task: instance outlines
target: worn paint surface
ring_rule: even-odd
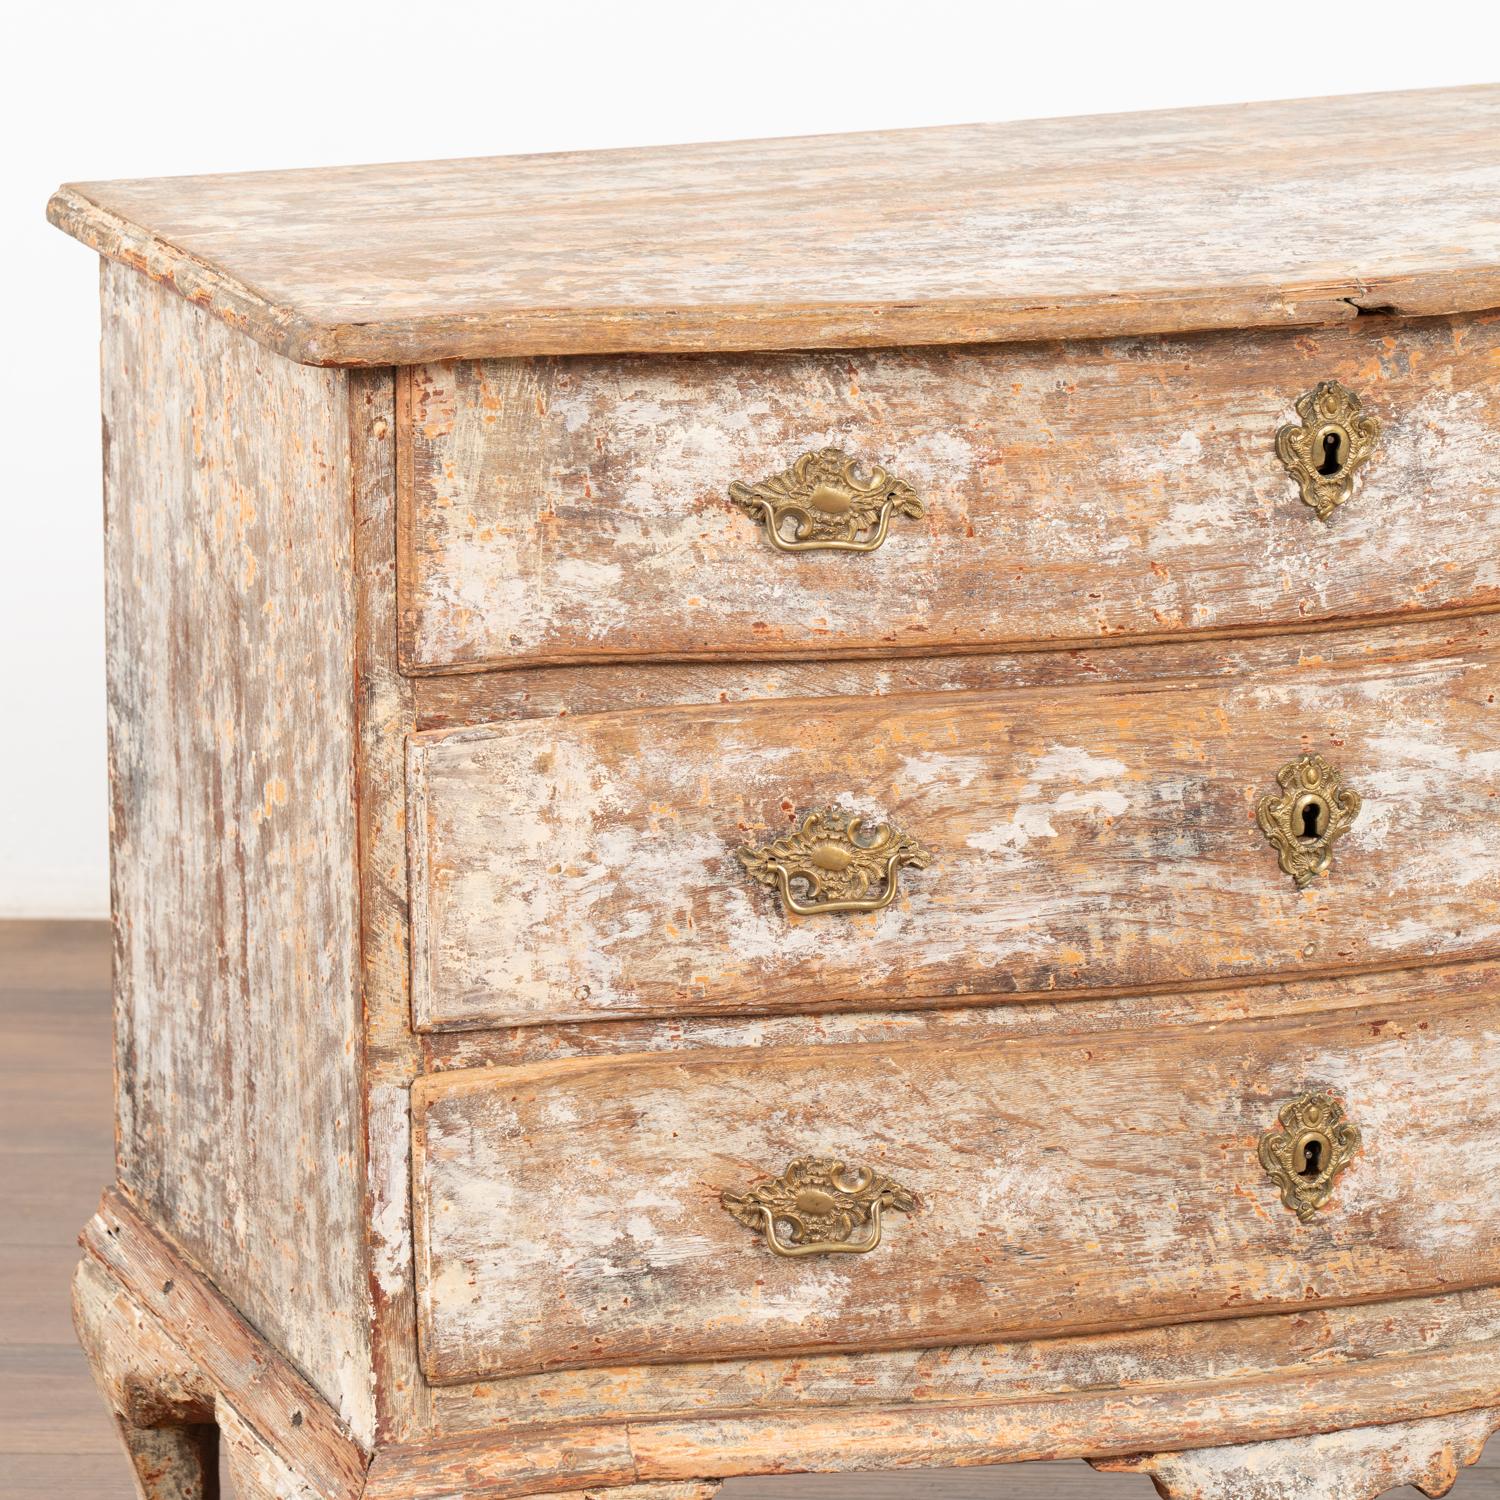
[[[1326,1019],[1273,1017],[1214,1028],[1036,1042],[826,1046],[571,1061],[426,1079],[415,1088],[417,1242],[425,1370],[438,1381],[545,1368],[767,1352],[935,1344],[979,1336],[1016,1337],[1463,1286],[1500,1278],[1500,1206],[1491,1184],[1500,1167],[1499,1008],[1493,1000],[1413,1011],[1401,1006]],[[921,1212],[890,1217],[885,1244],[869,1255],[782,1261],[722,1209],[719,1195],[764,1181],[804,1154],[875,1167],[920,1197]],[[1282,1102],[1316,1086],[1338,1094],[1365,1135],[1364,1151],[1310,1226],[1283,1210],[1254,1150]],[[1449,1146],[1460,1119],[1464,1150]]]
[[[1250,1384],[1232,1389],[1167,1391],[1146,1399],[1105,1392],[1090,1400],[1048,1399],[1017,1405],[966,1403],[924,1415],[896,1406],[830,1414],[804,1410],[785,1417],[725,1417],[716,1421],[689,1420],[633,1425],[631,1435],[639,1474],[645,1478],[667,1478],[699,1472],[709,1462],[721,1473],[955,1467],[1070,1457],[1127,1454],[1134,1435],[1148,1428],[1179,1450],[1305,1434],[1309,1427],[1336,1426],[1346,1421],[1348,1383],[1342,1372],[1302,1386],[1303,1408],[1291,1418],[1284,1390],[1268,1392]],[[1494,1400],[1473,1394],[1456,1406],[1412,1383],[1420,1372],[1391,1369],[1387,1412],[1389,1419],[1465,1410]],[[1473,1393],[1493,1385],[1494,1369],[1469,1387]],[[1300,1500],[1293,1488],[1257,1500]],[[1389,1440],[1395,1447],[1402,1442],[1399,1432]]]
[[[1048,345],[705,358],[650,358],[438,364],[403,371],[408,503],[403,608],[405,655],[415,670],[593,660],[910,653],[1266,628],[1499,603],[1500,423],[1500,318],[1476,318],[1324,330]],[[914,487],[928,508],[920,523],[898,519],[876,553],[783,555],[726,498],[730,482],[767,479],[806,451],[829,444],[884,466]],[[1315,519],[1274,453],[1274,436],[1299,394],[1331,377],[1352,387],[1384,425],[1377,452],[1330,526]]]
[[[714,1500],[722,1482],[714,1480],[689,1480],[656,1484],[632,1485],[622,1487],[608,1486],[590,1486],[586,1489],[556,1492],[553,1500]]]
[[[212,1492],[207,1479],[217,1468],[217,1435],[214,1430],[216,1397],[210,1383],[152,1319],[133,1304],[121,1286],[98,1263],[86,1258],[75,1271],[72,1293],[74,1325],[136,1481],[136,1493],[146,1500],[195,1500]]]
[[[409,1218],[409,1144],[407,1090],[420,1065],[410,1028],[409,963],[405,844],[404,743],[412,719],[409,686],[395,668],[394,376],[387,371],[351,375],[349,415],[355,515],[353,601],[356,640],[352,690],[359,738],[356,779],[364,1031],[360,1071],[366,1130],[366,1196],[364,1209],[377,1443],[390,1443],[424,1430],[428,1419],[427,1387],[416,1368]]]
[[[1096,1464],[1101,1470],[1149,1473],[1163,1500],[1371,1500],[1403,1485],[1413,1485],[1431,1498],[1449,1494],[1462,1469],[1477,1461],[1489,1436],[1500,1427],[1500,1409],[1484,1409],[1414,1422],[1328,1433],[1309,1437],[1147,1456]]]
[[[120,1178],[254,1322],[305,1370],[361,1437],[371,1435],[370,1361],[362,1265],[362,1125],[356,1066],[361,1009],[354,853],[351,547],[344,376],[283,363],[141,276],[104,266],[103,385],[110,670],[110,750]],[[343,1245],[341,1254],[308,1255],[312,1245]]]
[[[1350,969],[1484,954],[1500,947],[1500,750],[1494,749],[1500,657],[1489,642],[1457,657],[1391,671],[1360,664],[1309,667],[1295,652],[1252,677],[1209,684],[1155,683],[1108,691],[1067,689],[655,709],[414,736],[410,763],[415,1013],[422,1028],[673,1014],[847,1008],[988,994],[1032,995]],[[893,821],[933,852],[931,869],[904,872],[897,903],[876,915],[794,918],[745,874],[734,852],[788,830],[801,813],[832,804]],[[1324,880],[1297,893],[1255,825],[1253,808],[1283,763],[1303,750],[1319,750],[1339,765],[1366,805]]]
[[[216,1419],[220,1438],[220,1456],[234,1500],[324,1500],[323,1494],[293,1469],[277,1451],[228,1404],[218,1406]],[[165,1495],[162,1500],[177,1500]]]
[[[1500,90],[1477,87],[1007,124],[615,151],[69,185],[50,204],[52,220],[89,244],[170,283],[289,357],[310,362],[385,364],[531,352],[802,347],[949,342],[1354,319],[1362,310],[1443,311],[1500,306],[1500,230],[1486,208],[1500,185]]]

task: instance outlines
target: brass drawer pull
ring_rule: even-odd
[[[884,543],[893,514],[920,520],[926,509],[912,488],[877,465],[871,465],[868,478],[858,477],[860,461],[833,447],[804,453],[787,470],[751,486],[738,481],[729,484],[730,499],[753,519],[763,520],[766,536],[775,547],[785,552],[821,550],[859,552],[872,552]]]
[[[1261,1135],[1258,1154],[1261,1165],[1280,1190],[1283,1203],[1305,1223],[1327,1202],[1335,1181],[1352,1162],[1361,1145],[1361,1131],[1347,1118],[1343,1104],[1327,1093],[1310,1092],[1283,1105],[1278,1112],[1279,1125]]]
[[[1278,853],[1281,870],[1293,878],[1297,889],[1303,889],[1331,866],[1333,843],[1353,825],[1363,803],[1360,795],[1343,784],[1342,774],[1319,754],[1305,754],[1283,766],[1276,776],[1282,792],[1263,796],[1257,807],[1257,822]]]
[[[1355,471],[1370,459],[1381,425],[1377,419],[1363,413],[1359,397],[1336,381],[1323,381],[1294,402],[1301,424],[1285,424],[1276,434],[1276,453],[1292,478],[1298,483],[1302,499],[1327,523],[1335,509],[1350,498]]]
[[[913,1212],[919,1205],[915,1195],[886,1177],[864,1167],[847,1167],[841,1160],[826,1158],[802,1158],[792,1161],[781,1176],[741,1194],[725,1191],[721,1199],[724,1208],[745,1227],[763,1232],[766,1244],[777,1256],[790,1257],[847,1253],[866,1253],[875,1249],[882,1239],[882,1210]]]
[[[879,825],[869,843],[859,840],[866,819],[850,816],[835,808],[808,815],[795,831],[759,848],[742,847],[737,854],[753,880],[780,891],[786,911],[801,916],[829,913],[876,912],[890,905],[898,890],[898,870],[903,866],[926,868],[932,857],[919,843],[890,824]],[[794,893],[794,883],[805,891],[806,901]]]

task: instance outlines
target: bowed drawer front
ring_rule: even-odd
[[[1500,1093],[1477,1087],[1500,1040],[1500,1008],[1490,1001],[1427,1001],[1419,1012],[1380,1011],[1052,1041],[833,1045],[573,1061],[425,1077],[413,1093],[420,1310],[426,1371],[440,1382],[546,1368],[1027,1337],[1462,1287],[1500,1274]],[[771,1184],[796,1159],[843,1162],[846,1185],[863,1169],[889,1181],[899,1198],[869,1254],[780,1255],[724,1205]],[[1283,1140],[1282,1111],[1313,1092],[1340,1105],[1353,1132],[1325,1129],[1322,1166],[1340,1168],[1319,1206],[1293,1213],[1261,1159],[1261,1139]]]
[[[426,365],[402,373],[402,641],[406,666],[418,672],[618,659],[855,655],[1247,630],[1500,603],[1494,539],[1500,531],[1500,394],[1494,379],[1500,320],[1476,320],[1080,344],[677,358],[548,359]],[[1328,423],[1293,406],[1329,380],[1348,388],[1366,416],[1332,408],[1349,446],[1332,450],[1351,483],[1308,496],[1292,471],[1324,468]],[[770,543],[762,501],[782,508],[781,537],[797,536],[796,499],[834,505],[814,540],[823,549],[785,552]],[[779,480],[800,458],[834,446],[853,460],[856,489],[878,464],[890,481],[863,498],[817,464]],[[894,495],[884,541],[871,551],[825,550],[845,533],[867,546],[879,532],[877,499]],[[1283,425],[1308,433],[1302,455],[1277,453]],[[1379,424],[1367,454],[1352,441],[1366,417]],[[1347,494],[1326,525],[1316,513]]]
[[[1316,663],[1289,647],[1280,665],[1227,681],[769,702],[604,713],[413,736],[409,758],[414,1004],[425,1029],[646,1015],[782,1011],[936,1001],[969,994],[1057,994],[1415,963],[1500,952],[1500,755],[1489,748],[1500,711],[1500,646],[1469,626],[1452,655],[1431,661]],[[866,816],[867,905],[890,893],[886,908],[798,916],[777,888],[766,850],[826,810],[834,827],[845,811]],[[1264,801],[1303,832],[1301,790],[1277,779],[1314,751],[1360,806],[1330,848],[1332,868],[1299,888],[1256,818]],[[885,823],[916,849],[885,885]],[[860,901],[860,884],[828,879],[823,890]],[[798,880],[790,894],[810,905],[810,885]]]

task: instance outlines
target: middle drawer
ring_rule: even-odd
[[[640,709],[414,735],[409,756],[414,1019],[421,1030],[657,1015],[754,1013],[948,1002],[967,995],[1056,995],[1415,964],[1500,951],[1500,755],[1495,751],[1500,652],[1482,624],[1456,627],[1450,655],[1415,659],[1306,659],[1294,645],[1264,654],[1253,675],[1224,679]],[[1317,821],[1352,791],[1362,802],[1320,876]],[[791,906],[880,902],[890,856],[911,856],[886,907],[801,916]],[[1300,889],[1258,820],[1262,803],[1290,834],[1290,865],[1309,879]],[[887,824],[913,843],[882,843]],[[776,863],[790,870],[787,890],[777,889]],[[866,817],[850,839],[845,816]]]

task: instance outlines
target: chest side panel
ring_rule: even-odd
[[[360,1437],[370,1430],[369,1369],[360,1245],[363,1142],[357,1078],[360,1015],[352,778],[354,746],[346,377],[288,364],[133,272],[105,265],[103,286],[110,725],[120,1179],[154,1219],[172,1233],[254,1323],[310,1376]]]

